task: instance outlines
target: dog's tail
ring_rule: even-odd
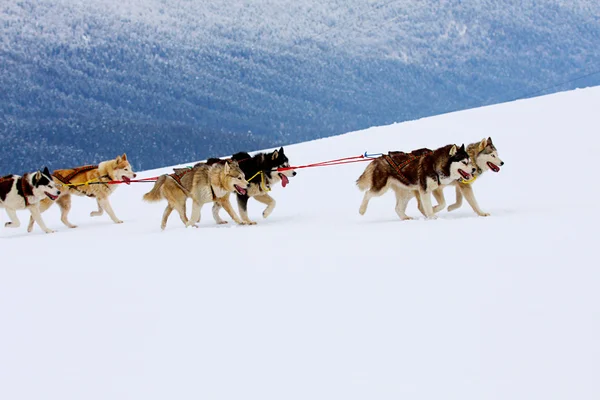
[[[375,167],[376,162],[373,162],[369,163],[365,170],[357,180],[356,183],[358,187],[361,191],[365,191],[371,188],[372,184],[372,179],[373,171]]]
[[[155,184],[151,190],[147,193],[143,195],[143,200],[147,201],[148,202],[155,202],[159,201],[164,198],[161,189],[167,177],[167,175],[161,175],[155,183]]]

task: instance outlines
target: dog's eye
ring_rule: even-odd
[[[492,157],[495,158],[496,158],[496,155],[492,154]]]

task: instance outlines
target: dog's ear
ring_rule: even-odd
[[[272,154],[272,160],[276,160],[278,158],[279,154],[278,150],[275,150]]]
[[[487,146],[488,140],[484,138],[484,139],[481,140],[478,146],[478,151],[481,151]]]
[[[459,151],[464,152],[466,152],[465,146],[464,143],[463,143],[459,150]]]
[[[32,178],[32,182],[34,186],[37,185],[37,184],[42,177],[42,173],[39,169],[33,176]]]
[[[119,163],[122,161],[122,157],[121,156],[117,156],[115,160],[118,164]]]
[[[127,157],[126,153],[122,153],[124,154],[121,156],[123,161],[127,161]]]
[[[284,154],[284,149],[282,146],[279,150],[280,153],[283,154]]]
[[[44,168],[43,172],[46,176],[50,177],[51,175],[51,174],[47,166],[45,167]]]
[[[228,174],[230,170],[230,163],[228,160],[226,163],[225,161],[224,170],[225,174]]]
[[[457,148],[456,145],[453,145],[450,150],[449,153],[449,154],[452,158],[457,152]]]
[[[491,147],[493,147],[494,146],[492,141],[491,137],[488,137],[487,141],[487,145]]]

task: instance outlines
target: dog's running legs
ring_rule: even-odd
[[[5,227],[13,228],[17,228],[20,227],[20,222],[17,215],[16,210],[12,209],[6,208],[6,211],[11,221],[5,223]]]
[[[51,200],[47,198],[42,200],[38,203],[38,208],[41,214],[54,204],[54,201]],[[34,221],[35,223],[33,216],[30,216],[29,222],[27,230],[28,232],[32,232],[34,225]]]
[[[222,208],[220,203],[218,202],[220,201],[215,201],[213,204],[212,211],[213,217],[214,219],[217,224],[226,224],[229,222],[224,220],[220,217],[219,212]]]
[[[433,195],[436,200],[438,204],[434,207],[433,208],[433,214],[437,213],[445,208],[446,204],[442,186],[433,191]]]
[[[169,203],[165,208],[161,222],[161,230],[164,230],[166,227],[167,222],[168,218],[173,210],[173,208]]]
[[[255,199],[260,202],[266,205],[267,205],[262,214],[263,218],[267,218],[272,212],[276,205],[276,201],[268,194],[261,194],[263,195],[256,196]]]
[[[222,206],[225,210],[230,216],[237,224],[247,224],[239,218],[235,212],[229,200],[229,195],[224,196],[220,201]]]
[[[76,228],[77,226],[69,222],[67,217],[71,207],[71,194],[67,194],[59,198],[55,201],[59,206],[61,210],[61,220],[67,227],[72,228]]]
[[[431,200],[431,194],[428,192],[421,190],[420,191],[420,196],[422,203],[424,213],[425,211],[425,216],[429,219],[437,219],[437,217],[433,212],[433,210]]]
[[[394,187],[393,189],[395,193],[396,197],[396,205],[395,210],[401,220],[410,220],[413,219],[406,214],[406,208],[409,201],[412,197],[412,193],[409,191]]]
[[[91,217],[102,216],[104,212],[104,211],[100,204],[99,199],[97,199],[98,210],[96,211],[92,211],[90,214]]]
[[[47,227],[44,222],[41,216],[40,210],[38,205],[36,205],[32,207],[31,206],[30,210],[32,218],[33,218],[42,229],[44,232],[48,233],[52,233],[56,232],[52,230]]]
[[[456,199],[455,203],[447,207],[449,212],[456,210],[462,206],[463,198],[462,192],[459,184],[457,184],[455,190],[456,195]]]
[[[192,206],[192,211],[191,216],[187,223],[186,222],[186,227],[188,226],[192,226],[197,227],[197,225],[200,221],[202,204],[198,203],[197,201],[193,199]]]
[[[373,193],[371,189],[370,189],[365,192],[363,199],[363,200],[359,209],[359,211],[360,215],[364,215],[367,209],[370,199],[376,195],[377,194]]]
[[[481,210],[475,198],[472,187],[471,185],[463,185],[461,188],[463,194],[467,201],[471,206],[476,213],[480,216],[489,216],[490,214]]]
[[[108,199],[109,198],[101,198],[103,199],[98,198],[98,205],[107,212],[113,221],[114,222],[118,224],[123,223],[123,221],[118,219],[115,214],[112,208]]]

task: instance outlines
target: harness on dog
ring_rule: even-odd
[[[183,188],[183,183],[182,185],[181,179],[186,175],[194,169],[190,168],[187,168],[189,169],[182,169],[169,175],[179,186]]]
[[[246,180],[249,182],[257,176],[260,175],[261,177],[260,189],[266,192],[272,191],[271,190],[269,186],[265,184],[265,172],[261,170],[260,170],[250,178]]]
[[[423,156],[433,152],[430,150],[424,150],[416,155],[412,153],[408,153],[400,152],[404,155],[408,156],[408,159],[404,161],[399,164],[393,159],[392,152],[387,152],[389,153],[382,156],[395,171],[399,180],[406,186],[410,186],[411,184],[403,173],[403,169],[415,160],[419,160]],[[437,175],[436,178],[439,183],[439,178]]]
[[[84,183],[78,184],[71,183],[71,180],[80,174],[89,171],[93,170],[98,168],[98,165],[89,165],[85,166],[79,167],[73,169],[70,173],[65,176],[62,175],[56,171],[51,175],[59,180],[63,186],[71,187],[78,192],[86,196],[92,198],[96,195],[89,193],[87,193],[77,188],[77,186],[86,186],[94,183],[103,184],[108,187],[108,185],[104,182],[97,182],[101,179],[110,179],[110,176],[106,175],[99,177]]]

